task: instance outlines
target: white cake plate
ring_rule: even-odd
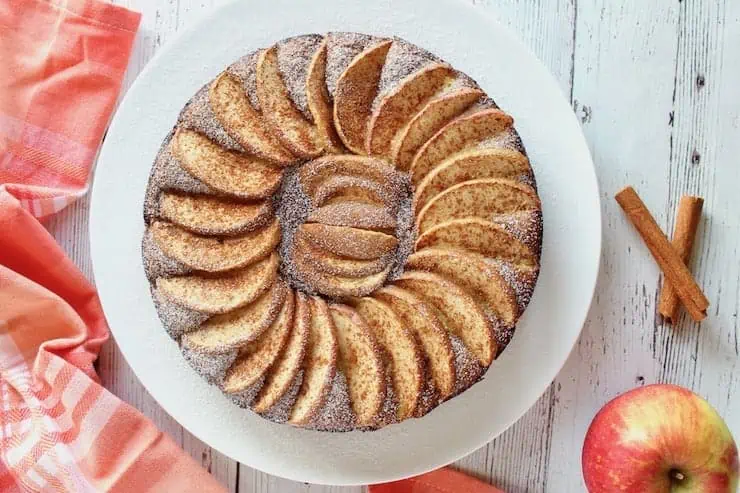
[[[578,337],[592,299],[599,266],[601,234],[599,191],[589,151],[575,116],[552,76],[528,49],[505,28],[473,8],[455,0],[332,1],[237,1],[219,8],[164,47],[140,75],[118,110],[102,150],[94,183],[90,227],[94,272],[104,310],[118,345],[132,369],[158,403],[195,436],[226,455],[262,471],[298,481],[342,485],[365,484],[395,480],[429,471],[468,455],[507,429],[535,403],[562,367]],[[373,432],[319,433],[273,424],[231,404],[217,389],[206,384],[185,362],[178,348],[161,327],[150,294],[141,259],[142,204],[150,168],[160,144],[175,121],[179,111],[196,90],[242,54],[292,35],[333,30],[356,31],[386,36],[397,35],[434,52],[474,78],[515,120],[535,170],[542,200],[545,226],[541,274],[532,302],[521,321],[513,341],[480,383],[421,419],[414,419]]]

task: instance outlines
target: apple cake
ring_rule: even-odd
[[[164,327],[196,371],[236,403],[272,421],[322,431],[371,430],[424,414],[478,382],[513,337],[515,325],[528,303],[538,275],[542,232],[542,214],[533,171],[512,120],[472,79],[433,54],[402,39],[333,32],[292,37],[244,56],[199,90],[185,106],[155,159],[145,197],[143,259],[155,306]]]

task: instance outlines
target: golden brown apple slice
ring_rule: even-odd
[[[395,216],[390,213],[386,207],[358,202],[348,201],[324,205],[309,215],[307,222],[313,222],[327,225],[349,227],[391,233],[395,230],[397,221]]]
[[[355,298],[351,303],[358,313],[366,322],[373,332],[378,342],[387,356],[386,373],[390,375],[395,396],[398,401],[396,417],[399,421],[412,416],[417,407],[421,395],[423,380],[423,361],[416,341],[404,324],[387,303],[371,297]]]
[[[393,285],[387,285],[378,290],[371,296],[386,302],[401,319],[406,327],[414,333],[419,342],[425,356],[426,366],[441,400],[449,398],[455,390],[455,357],[450,340],[449,335],[435,313],[433,307],[428,304],[420,297],[412,292]]]
[[[426,104],[418,114],[414,116],[408,124],[395,135],[391,147],[391,157],[397,168],[402,171],[407,171],[410,167],[416,153],[431,137],[453,119],[461,114],[484,95],[483,91],[473,88],[464,88],[459,90],[444,94],[434,98]]]
[[[378,420],[386,394],[386,380],[381,357],[380,349],[368,326],[355,310],[344,305],[332,304],[330,308],[331,315],[336,327],[339,353],[338,364],[341,371],[346,376],[352,409],[355,413],[358,425],[364,427],[373,427]]]
[[[416,220],[416,225],[420,235],[437,225],[450,220],[468,217],[478,217],[484,219],[490,219],[493,215],[540,209],[540,200],[532,187],[512,180],[491,178],[472,180],[460,183],[444,191],[430,200],[419,213]]]
[[[407,125],[411,120],[434,95],[447,83],[454,73],[453,69],[447,64],[433,63],[410,75],[405,79],[389,94],[384,95],[373,112],[370,119],[366,145],[367,153],[371,155],[390,156],[392,138]]]
[[[171,142],[171,151],[184,170],[216,191],[242,199],[263,199],[271,196],[279,187],[282,177],[281,171],[258,158],[226,150],[199,133],[190,130],[178,129]]]
[[[149,232],[154,243],[167,257],[176,261],[191,269],[208,272],[222,272],[247,266],[269,255],[277,246],[280,240],[280,225],[276,218],[271,223],[262,228],[239,237],[222,239],[196,235],[171,224],[157,221],[150,226]]]
[[[313,55],[309,66],[306,87],[307,104],[323,143],[323,147],[327,153],[341,153],[345,151],[343,144],[336,131],[334,123],[332,106],[325,82],[326,77],[327,43],[326,38]]]
[[[198,274],[157,279],[156,288],[160,293],[176,303],[187,308],[204,313],[213,314],[222,314],[245,306],[253,301],[275,283],[278,274],[279,256],[274,252],[269,256],[241,270],[218,277],[206,277]]]
[[[332,226],[316,223],[300,225],[300,229],[309,241],[339,256],[366,260],[379,258],[392,252],[398,246],[398,241],[395,237],[379,232],[339,226]]]
[[[482,142],[510,129],[513,123],[513,118],[501,110],[495,109],[486,109],[461,116],[446,125],[433,136],[419,149],[412,162],[410,169],[413,183],[417,185],[433,168],[451,155]]]
[[[407,271],[394,283],[400,287],[414,292],[436,308],[437,315],[450,333],[460,338],[468,349],[473,353],[483,367],[487,367],[491,364],[497,353],[497,344],[494,338],[492,328],[480,306],[476,303],[473,297],[455,283],[441,276],[429,272],[417,271]]]
[[[288,165],[296,162],[297,158],[286,149],[282,145],[269,128],[260,113],[253,108],[241,83],[234,75],[224,71],[211,85],[209,91],[209,101],[215,115],[229,135],[241,145],[247,152],[281,165]]]
[[[416,251],[432,247],[442,247],[465,250],[480,254],[488,258],[504,260],[513,263],[523,270],[535,270],[538,265],[537,257],[530,247],[506,230],[504,226],[485,220],[477,218],[454,219],[438,225],[427,231],[418,238],[415,245]]]
[[[503,148],[483,148],[466,150],[447,159],[431,170],[423,180],[417,185],[414,197],[413,208],[415,216],[434,197],[453,186],[466,181],[478,179],[492,178],[515,179],[519,177],[532,175],[528,159],[520,152]]]
[[[397,211],[400,198],[400,191],[387,188],[372,180],[351,176],[337,175],[326,180],[316,188],[311,198],[314,207],[344,202],[356,202],[384,207],[390,211]]]
[[[305,256],[306,262],[314,266],[319,270],[328,274],[347,277],[361,277],[375,274],[382,271],[388,266],[390,259],[386,257],[376,259],[368,260],[353,259],[336,255],[327,250],[312,243],[308,240],[300,232],[294,236],[295,249],[294,254]]]
[[[248,344],[226,373],[222,388],[227,395],[243,397],[244,393],[248,393],[247,403],[251,402],[256,393],[261,389],[257,386],[263,385],[263,379],[271,368],[290,339],[295,308],[295,295],[290,289],[282,308],[273,324],[256,340]]]
[[[283,281],[279,280],[265,292],[249,305],[229,313],[215,316],[206,321],[197,330],[184,334],[181,343],[185,348],[201,353],[221,353],[242,348],[250,342],[255,340],[273,323],[285,301],[288,289]]]
[[[307,347],[310,321],[310,315],[307,297],[299,291],[296,295],[296,308],[291,333],[284,349],[268,372],[264,383],[259,393],[252,404],[252,409],[256,412],[262,414],[269,412],[284,398],[299,377],[301,379],[301,370]]]
[[[406,266],[412,269],[433,272],[450,279],[470,293],[479,301],[484,308],[488,308],[498,317],[509,325],[515,322],[519,314],[516,293],[495,267],[489,264],[480,256],[461,250],[455,250],[447,248],[426,248],[411,255],[407,260]]]
[[[391,267],[390,265],[378,273],[366,276],[356,277],[339,276],[320,271],[316,266],[309,263],[305,257],[294,251],[293,258],[296,269],[301,278],[310,285],[318,292],[327,296],[335,298],[344,298],[354,296],[358,297],[367,295],[383,285],[387,277]]]
[[[337,86],[334,95],[334,121],[339,136],[347,148],[358,154],[365,154],[365,143],[372,104],[377,92],[378,84],[385,59],[393,41],[387,40],[370,47],[357,55],[337,81]]]
[[[279,138],[283,145],[296,155],[305,158],[312,158],[318,156],[323,150],[323,142],[317,129],[311,122],[307,121],[291,100],[279,70],[277,58],[277,47],[273,47],[260,53],[257,63],[257,93],[260,103],[262,114],[270,124],[273,131]]]
[[[288,422],[295,425],[304,426],[310,424],[320,411],[326,400],[336,373],[338,347],[334,324],[327,305],[323,300],[317,297],[312,297],[309,302],[311,322],[310,323],[308,345],[303,367],[303,381],[290,415]]]
[[[158,216],[194,233],[205,235],[231,236],[248,232],[263,226],[273,217],[272,202],[268,200],[254,203],[242,203],[209,196],[182,195],[163,191],[160,196],[158,211]]]
[[[299,176],[301,185],[307,195],[313,196],[320,187],[333,178],[339,176],[349,176],[371,180],[388,189],[395,190],[401,187],[401,177],[388,163],[380,159],[361,156],[339,155],[321,157],[306,164],[300,169]]]

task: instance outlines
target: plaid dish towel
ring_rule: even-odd
[[[140,18],[139,14],[95,0],[0,0],[0,492],[52,491],[71,492],[223,491],[222,487],[149,420],[100,386],[93,365],[109,331],[96,292],[37,219],[54,214],[86,192],[96,152],[115,104]]]

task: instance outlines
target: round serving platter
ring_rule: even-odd
[[[593,295],[600,260],[601,224],[598,187],[589,151],[572,109],[549,72],[512,33],[474,8],[455,0],[428,0],[422,9],[415,0],[371,1],[358,0],[297,2],[292,0],[234,1],[215,10],[159,51],[128,92],[111,125],[99,158],[92,194],[90,232],[95,279],[111,330],[126,360],[154,399],[185,428],[215,449],[251,467],[297,481],[342,485],[366,484],[395,480],[429,471],[463,457],[502,433],[534,404],[560,370],[578,338]],[[189,98],[227,65],[247,52],[295,34],[355,31],[385,36],[397,35],[431,51],[477,80],[505,111],[513,115],[535,170],[545,219],[541,272],[535,293],[510,345],[478,384],[420,419],[413,419],[372,432],[321,433],[274,424],[236,406],[197,375],[184,360],[175,342],[163,331],[152,302],[141,259],[142,207],[149,171],[160,144]]]

